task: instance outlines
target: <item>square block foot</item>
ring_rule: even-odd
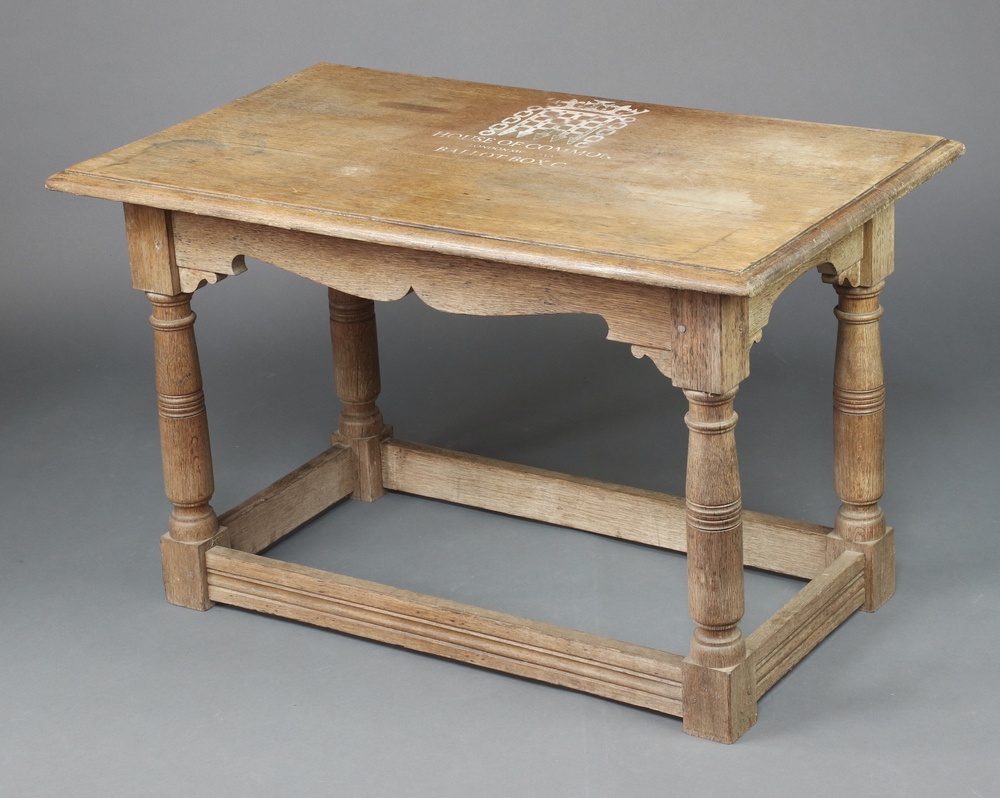
[[[228,539],[223,528],[217,536],[201,542],[183,542],[175,540],[165,533],[160,540],[160,544],[165,592],[169,603],[188,608],[203,611],[208,609],[215,604],[208,597],[208,587],[205,554],[212,547],[218,545],[227,545]]]
[[[355,489],[351,495],[355,499],[368,502],[373,502],[385,494],[386,490],[383,485],[382,444],[393,436],[393,427],[386,426],[376,435],[365,438],[348,438],[335,431],[331,436],[331,445],[349,447],[353,451],[356,463],[357,480]]]
[[[729,744],[734,742],[757,721],[757,702],[755,696],[755,680],[753,662],[748,658],[738,665],[727,669],[716,669],[702,666],[685,657],[683,664],[683,719],[684,731],[691,735]]]
[[[832,563],[845,551],[856,551],[864,556],[865,601],[861,609],[867,612],[874,612],[880,607],[894,594],[895,585],[894,530],[890,526],[879,540],[867,542],[849,542],[830,532],[828,537],[827,562]]]

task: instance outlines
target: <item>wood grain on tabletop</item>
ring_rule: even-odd
[[[223,107],[72,168],[50,179],[50,188],[174,210],[183,210],[326,234],[430,249],[476,251],[510,261],[675,287],[693,279],[692,271],[719,272],[719,285],[740,283],[731,278],[874,190],[880,203],[890,202],[960,155],[962,146],[939,137],[764,118],[619,101],[639,113],[621,129],[590,145],[538,134],[480,135],[526,108],[596,98],[319,64]],[[884,182],[903,168],[906,178]]]

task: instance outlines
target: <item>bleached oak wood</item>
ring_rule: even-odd
[[[442,599],[223,548],[213,548],[207,555],[211,598],[215,601],[272,614],[404,647],[571,688],[673,715],[680,715],[680,656]]]
[[[692,660],[689,655],[683,662],[683,705],[684,729],[687,734],[727,744],[733,743],[756,722],[757,710],[753,661],[747,656],[734,666],[726,668],[714,668],[703,666]]]
[[[882,310],[878,298],[883,285],[881,280],[870,286],[834,282],[840,300],[834,314],[839,318],[834,380],[834,486],[841,502],[834,525],[835,535],[853,549],[864,553],[866,558],[866,586],[865,611],[874,611],[892,595],[895,589],[893,540],[890,536],[882,545],[871,545],[887,536],[886,521],[879,501],[884,493],[885,477],[885,392],[879,326]],[[892,236],[892,217],[884,215],[866,226],[865,256],[861,264],[859,281],[881,276],[891,270]]]
[[[174,238],[171,222],[171,213],[160,209],[125,203],[123,207],[133,287],[138,290],[169,296],[177,295],[182,292],[181,281],[174,253]]]
[[[864,557],[864,572],[865,600],[862,609],[867,612],[873,612],[893,595],[895,586],[895,563],[894,530],[888,526],[881,537],[871,541],[847,541],[834,533],[830,533],[827,559],[832,562],[845,551],[857,552]]]
[[[738,417],[733,409],[736,387],[720,395],[685,389],[690,408],[684,419],[689,431],[686,490],[689,611],[695,623],[689,654],[683,664],[684,727],[687,733],[726,743],[734,742],[756,722],[756,699],[751,688],[755,678],[739,623],[744,613],[744,588],[741,490],[734,432]]]
[[[865,609],[873,610],[893,592],[893,538],[878,507],[883,481],[882,371],[877,329],[878,289],[893,267],[894,202],[963,153],[963,145],[938,137],[750,117],[507,88],[320,64],[217,110],[52,176],[47,187],[124,202],[133,281],[154,303],[165,483],[175,509],[163,545],[164,574],[172,602],[204,609],[214,598],[481,664],[682,715],[688,733],[732,743],[755,721],[757,696],[854,608],[863,574]],[[211,464],[189,292],[242,270],[245,254],[261,258],[329,287],[338,394],[346,405],[334,438],[353,452],[328,452],[226,514],[240,546],[266,546],[350,490],[358,498],[373,500],[388,486],[688,551],[690,606],[696,628],[688,658],[677,657],[217,547],[228,536],[211,511]],[[648,356],[691,400],[687,496],[683,510],[676,498],[393,442],[376,405],[379,382],[373,300],[396,300],[412,290],[441,311],[485,315],[599,313],[635,356]],[[742,512],[731,402],[777,297],[796,277],[815,266],[838,288],[840,325],[835,383],[835,484],[842,503],[834,530]],[[818,578],[753,638],[750,655],[741,632],[743,563]]]
[[[374,302],[330,288],[328,292],[331,336],[334,362],[336,391],[343,404],[337,432],[332,435],[332,443],[347,446],[353,451],[357,481],[352,497],[369,502],[374,501],[386,493],[382,483],[381,442],[393,433],[384,423],[376,401],[381,390]]]
[[[734,390],[749,374],[749,352],[752,341],[750,335],[749,302],[748,298],[701,292],[685,291],[678,292],[674,305],[674,334],[671,379],[675,386],[707,394],[723,394]]]
[[[512,315],[570,313],[599,313],[608,324],[608,339],[632,344],[635,357],[649,356],[665,376],[674,376],[672,348],[679,324],[688,334],[682,341],[707,339],[694,349],[711,357],[703,362],[686,347],[681,362],[690,372],[679,378],[686,384],[718,389],[743,379],[748,372],[747,351],[768,321],[772,305],[784,289],[803,272],[817,265],[841,276],[863,257],[863,225],[748,301],[725,299],[631,283],[616,283],[612,291],[604,278],[529,269],[502,263],[385,246],[178,212],[171,215],[176,260],[183,280],[191,287],[245,271],[244,255],[259,259],[349,294],[381,301],[397,300],[413,290],[431,307],[447,312],[477,315]],[[706,301],[712,303],[707,319],[702,306]],[[713,335],[713,321],[723,335]],[[704,382],[706,370],[712,369],[710,381]]]
[[[720,395],[685,390],[691,408],[684,418],[689,430],[686,494],[689,604],[696,626],[692,642],[691,659],[705,667],[724,668],[735,666],[745,657],[745,644],[738,624],[744,613],[744,595],[741,491],[734,434],[737,418],[732,406],[736,390]]]
[[[749,312],[750,339],[759,342],[763,328],[768,322],[774,304],[782,292],[797,278],[806,271],[815,267],[822,273],[838,275],[845,274],[860,262],[864,254],[864,224],[849,233],[805,263],[800,271],[789,272],[782,279],[771,282],[768,287],[751,298]]]
[[[171,215],[176,260],[183,278],[194,284],[244,272],[243,256],[253,257],[352,295],[383,301],[396,300],[414,291],[431,307],[447,312],[475,315],[502,315],[592,313],[601,315],[608,324],[608,339],[632,344],[636,357],[649,356],[665,376],[674,375],[673,347],[679,324],[688,335],[681,334],[681,341],[706,339],[692,351],[686,346],[681,362],[688,372],[680,380],[717,389],[748,374],[748,348],[768,321],[772,305],[793,279],[812,267],[827,263],[834,274],[842,274],[863,256],[863,225],[748,302],[735,298],[726,299],[631,283],[616,283],[612,291],[604,278],[530,269],[492,261],[450,257],[437,253],[410,250],[177,212]],[[707,319],[701,304],[711,303]],[[708,369],[714,382],[703,380]],[[710,355],[703,363],[699,355]]]
[[[884,492],[885,474],[884,410],[885,395],[879,325],[882,313],[879,296],[884,280],[894,270],[894,206],[888,206],[875,214],[863,226],[863,255],[855,268],[841,274],[822,267],[824,281],[833,284],[839,296],[837,309],[838,331],[834,381],[834,433],[835,487],[842,503],[837,515],[828,553],[830,562],[846,550],[858,551],[865,557],[865,611],[873,612],[895,592],[894,532],[886,527],[884,515],[878,502]]]
[[[342,446],[333,446],[303,465],[220,516],[219,523],[227,529],[231,548],[255,554],[263,550],[352,493],[357,482],[354,458],[349,448]]]
[[[963,146],[939,137],[771,119],[635,103],[629,105],[642,112],[633,123],[593,145],[481,133],[525,108],[590,98],[319,64],[219,109],[51,177],[50,187],[126,202],[379,243],[684,289],[749,295],[792,272],[960,155]]]
[[[215,273],[181,268],[178,271],[180,290],[184,293],[194,293],[197,289],[206,285],[216,284],[227,275]]]
[[[884,281],[894,270],[894,255],[895,209],[894,205],[888,205],[880,210],[855,231],[854,237],[860,238],[862,250],[858,253],[857,262],[852,268],[844,269],[832,260],[817,266],[825,282],[837,285],[847,285],[857,287],[872,287]]]
[[[685,499],[673,496],[550,471],[391,438],[383,444],[383,483],[389,489],[514,515],[681,552],[687,551]],[[826,568],[829,528],[752,512],[743,511],[745,565],[810,579]]]
[[[876,213],[863,226],[864,248],[858,280],[851,284],[861,286],[874,286],[885,280],[894,270],[895,204],[887,206]]]
[[[885,471],[884,446],[884,424],[885,392],[878,324],[883,311],[878,301],[881,287],[881,282],[873,287],[836,286],[840,299],[835,312],[839,321],[834,383],[834,429],[835,489],[842,501],[834,527],[838,535],[849,541],[872,541],[885,533],[885,517],[878,503],[884,491]]]
[[[756,697],[760,697],[808,653],[864,603],[863,555],[849,551],[842,554],[819,576],[813,580],[747,639],[756,674]]]
[[[220,263],[220,272],[208,271],[198,268],[178,267],[178,274],[181,292],[192,293],[199,288],[208,285],[216,284],[228,276],[244,273],[247,269],[243,256],[239,255],[232,259],[231,264],[227,267]],[[174,233],[174,242],[178,239]]]
[[[202,380],[193,326],[196,318],[190,307],[190,294],[170,296],[147,293],[152,309],[151,324],[154,330],[157,393],[165,491],[173,506],[166,534],[160,539],[165,589],[169,602],[194,609],[204,610],[212,606],[207,594],[204,553],[212,544],[228,545],[228,538],[209,502],[215,489]]]
[[[471,259],[342,239],[184,213],[173,213],[176,254],[180,266],[222,270],[238,253],[264,261],[351,295],[389,302],[415,291],[427,305],[446,312],[485,316],[574,313],[602,314],[609,326],[609,339],[668,351],[672,337],[671,290],[631,283],[615,284],[612,291],[606,279],[582,275],[555,273],[481,259]]]

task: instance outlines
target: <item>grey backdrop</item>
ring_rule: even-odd
[[[0,6],[0,257],[2,272],[0,503],[0,794],[14,796],[656,796],[660,795],[999,796],[998,643],[997,211],[1000,5],[994,0],[843,0],[838,3],[614,0],[281,2],[87,0],[62,2],[5,0]],[[43,191],[47,175],[238,97],[319,61],[675,105],[937,134],[966,142],[970,154],[898,205],[897,272],[884,292],[890,480],[884,506],[897,533],[899,592],[877,615],[856,615],[762,699],[758,725],[731,748],[687,737],[679,721],[603,700],[222,606],[202,615],[163,602],[156,543],[169,510],[161,486],[146,301],[129,288],[120,206]],[[473,319],[436,314],[412,297],[380,309],[385,414],[402,437],[649,488],[683,491],[683,399],[650,364],[605,339],[598,317]],[[682,556],[421,499],[392,495],[373,505],[346,502],[273,552],[275,556],[683,653],[689,635]],[[216,508],[222,511],[322,450],[336,417],[322,288],[253,263],[249,273],[198,293],[196,307],[217,469]],[[835,324],[833,291],[808,275],[780,298],[737,402],[746,507],[826,523],[833,517],[829,392]],[[799,589],[796,581],[749,574],[747,633]]]

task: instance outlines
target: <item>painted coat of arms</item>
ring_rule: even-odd
[[[596,143],[624,128],[638,116],[649,111],[635,109],[628,105],[619,105],[607,100],[572,100],[552,101],[546,106],[532,106],[509,117],[480,132],[484,136],[509,137],[520,138],[531,135],[536,139],[548,138],[553,142],[564,140],[573,145],[588,146]]]

